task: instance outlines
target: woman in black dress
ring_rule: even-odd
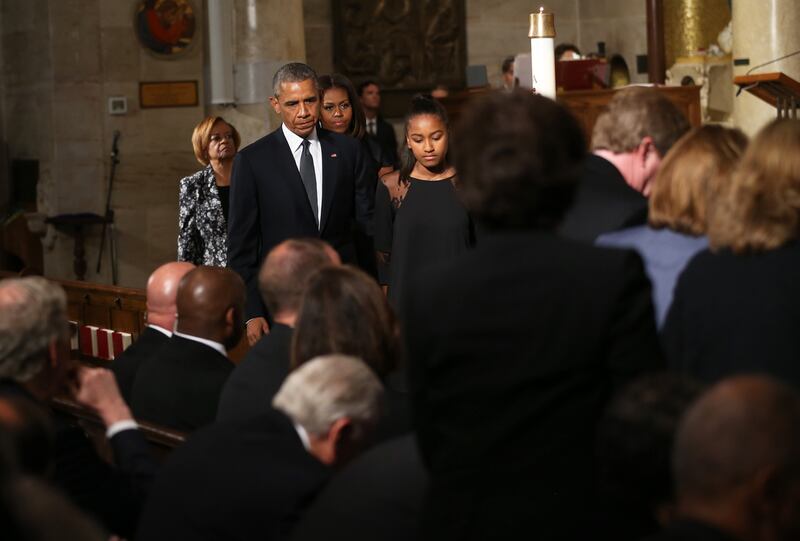
[[[457,197],[456,188],[456,172],[448,159],[449,128],[446,112],[440,103],[429,96],[418,95],[413,98],[405,120],[405,145],[402,152],[401,169],[382,177],[376,191],[375,220],[375,244],[379,262],[379,273],[382,285],[387,286],[389,299],[397,307],[402,306],[405,296],[409,294],[409,284],[420,269],[435,262],[446,260],[463,252],[475,243],[474,227],[467,212]]]
[[[707,232],[712,250],[703,251],[694,257],[678,279],[671,308],[667,316],[662,335],[665,354],[672,369],[710,383],[734,374],[753,372],[765,373],[789,383],[800,385],[800,283],[797,278],[800,264],[800,120],[779,119],[763,128],[748,147],[728,182],[720,185],[711,202]]]
[[[353,137],[361,141],[364,148],[375,163],[378,170],[378,175],[389,173],[393,168],[390,157],[386,156],[379,144],[374,138],[368,136],[366,128],[366,117],[355,89],[349,79],[339,74],[319,76],[318,81],[321,101],[320,120],[322,127],[328,130]]]

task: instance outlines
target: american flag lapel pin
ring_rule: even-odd
[[[337,158],[337,154],[335,153],[333,153],[329,156],[332,158]]]

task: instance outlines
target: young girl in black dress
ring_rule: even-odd
[[[375,212],[375,245],[378,255],[381,284],[388,288],[388,295],[395,307],[401,308],[405,297],[413,292],[411,288],[415,275],[426,266],[458,255],[474,244],[474,228],[469,216],[457,197],[456,172],[448,159],[449,127],[446,112],[440,103],[429,96],[417,95],[412,99],[410,109],[405,118],[405,144],[403,148],[401,169],[383,176],[377,186]]]

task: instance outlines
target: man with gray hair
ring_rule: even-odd
[[[691,540],[746,541],[775,541],[800,539],[800,394],[793,388],[767,377],[754,375],[731,378],[715,385],[690,408],[679,426],[673,453],[673,469],[677,499],[676,520],[660,533],[648,539],[652,541]]]
[[[247,335],[251,346],[267,331],[272,319],[258,292],[258,271],[265,256],[275,246],[287,238],[300,237],[317,237],[330,243],[345,263],[357,263],[356,236],[371,236],[377,167],[363,150],[359,140],[318,128],[320,100],[316,73],[307,64],[291,63],[279,68],[273,79],[273,95],[269,101],[283,123],[278,129],[241,150],[234,159],[228,228],[228,265],[241,275],[247,286]],[[361,265],[367,268],[370,262],[362,260]]]
[[[119,392],[113,374],[105,369],[76,369],[69,357],[69,330],[66,317],[66,295],[60,286],[41,277],[29,277],[0,280],[0,396],[27,400],[43,408],[52,416],[55,432],[55,468],[53,480],[80,508],[97,518],[112,532],[127,536],[131,534],[136,523],[139,506],[155,473],[156,466],[148,447]],[[48,400],[57,393],[64,391],[69,383],[76,400],[96,411],[105,423],[117,469],[113,470],[100,459],[89,440],[80,428],[60,413],[50,410]]]
[[[560,228],[561,234],[569,238],[593,242],[600,234],[647,223],[649,191],[663,158],[675,142],[688,131],[690,126],[682,112],[661,92],[653,88],[632,87],[617,91],[606,109],[594,125],[591,141],[591,153],[586,159],[583,175],[572,206],[565,216]]]
[[[341,355],[327,355],[308,361],[290,374],[273,401],[273,409],[258,417],[230,423],[221,422],[196,432],[186,443],[171,455],[157,479],[140,523],[137,538],[146,541],[184,539],[202,540],[221,539],[285,539],[306,507],[331,475],[331,467],[341,467],[362,449],[378,419],[383,389],[377,377],[361,360]]]

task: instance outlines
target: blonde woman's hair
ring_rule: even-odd
[[[236,152],[239,148],[241,143],[240,135],[234,126],[219,116],[208,116],[201,121],[194,129],[191,139],[194,153],[196,158],[201,164],[205,166],[209,164],[208,154],[207,152],[210,141],[210,133],[214,126],[218,122],[222,122],[230,126],[234,141]]]
[[[728,179],[747,144],[747,137],[739,130],[713,125],[708,125],[693,129],[679,140],[666,155],[658,171],[649,201],[649,222],[653,228],[667,228],[690,235],[699,236],[705,234],[707,229],[707,198],[718,193]]]
[[[800,120],[781,119],[772,122],[759,132],[744,154],[737,169],[732,175],[730,184],[718,194],[710,213],[708,235],[712,249],[728,248],[735,253],[754,252],[774,249],[797,237],[800,220]]]

